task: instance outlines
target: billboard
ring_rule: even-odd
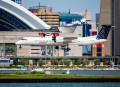
[[[53,56],[53,46],[47,46],[47,55],[49,56]]]
[[[13,43],[6,43],[5,46],[5,55],[8,56],[16,56],[16,45]]]

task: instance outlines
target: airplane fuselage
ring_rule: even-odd
[[[108,40],[106,39],[96,39],[96,36],[93,36],[89,37],[80,37],[77,39],[76,40],[72,40],[72,42],[68,44],[73,45],[77,45],[82,46],[87,45],[100,43],[105,42]]]
[[[106,39],[96,39],[96,36],[84,37],[80,37],[76,39],[75,39],[68,43],[66,40],[63,39],[65,38],[60,36],[56,37],[56,41],[55,43],[52,39],[52,36],[48,36],[44,37],[25,37],[19,41],[15,43],[18,45],[67,45],[67,43],[71,45],[77,45],[82,46],[92,44],[99,43],[107,41]]]
[[[56,41],[55,43],[52,39],[52,36],[47,36],[45,37],[25,37],[19,41],[17,42],[16,43],[16,44],[21,45],[63,45],[63,38],[61,37],[56,37]]]

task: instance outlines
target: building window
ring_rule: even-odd
[[[97,32],[92,32],[92,36],[97,35]]]
[[[41,54],[39,53],[30,53],[33,54]]]
[[[102,52],[102,48],[98,47],[97,50],[97,52]]]
[[[30,49],[33,50],[41,50],[39,49]]]
[[[31,47],[40,47],[40,45],[31,45]]]
[[[97,56],[102,56],[102,54],[101,53],[97,53]]]

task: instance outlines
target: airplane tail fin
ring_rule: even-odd
[[[97,39],[107,39],[109,32],[112,26],[113,25],[102,25],[102,27],[96,38]]]

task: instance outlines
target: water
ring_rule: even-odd
[[[70,74],[77,75],[115,75],[120,76],[120,70],[70,70]],[[68,71],[64,70],[54,70],[53,73],[56,74],[60,74]]]
[[[18,72],[24,73],[24,72],[28,73],[32,72],[29,70],[0,70],[0,74],[12,74]]]
[[[70,70],[70,74],[75,75],[115,75],[120,76],[120,70],[102,70],[104,71],[100,70]],[[19,72],[24,73],[25,72],[29,73],[32,71],[28,70],[0,70],[1,75],[3,73],[14,73]],[[66,70],[53,70],[54,75],[55,74],[60,74],[65,73],[68,71]]]
[[[0,83],[0,87],[120,87],[120,83],[115,82],[111,83],[110,82],[107,82],[103,83]]]

